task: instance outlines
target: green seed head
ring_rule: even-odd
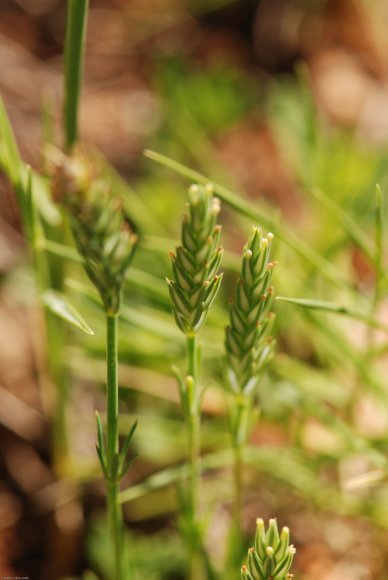
[[[279,536],[276,519],[270,519],[267,531],[263,520],[260,518],[256,520],[256,531],[254,547],[248,550],[247,565],[242,567],[242,577],[260,580],[290,580],[293,576],[289,572],[294,555],[296,551],[293,545],[289,545],[289,529],[284,527]]]
[[[235,302],[230,305],[230,325],[226,328],[225,342],[227,357],[228,374],[232,391],[238,393],[251,394],[257,386],[262,372],[272,358],[274,350],[274,342],[270,336],[275,315],[270,311],[273,300],[274,289],[271,285],[272,272],[276,263],[269,261],[271,243],[274,235],[270,233],[264,238],[259,227],[254,227],[244,248],[240,274],[237,284]]]
[[[77,247],[84,260],[84,267],[89,277],[99,292],[107,312],[116,313],[119,309],[121,290],[125,273],[132,259],[137,241],[137,237],[133,231],[120,199],[113,195],[109,184],[100,174],[98,166],[82,149],[75,149],[69,157],[58,150],[51,148],[48,155],[52,178],[52,189],[54,198],[66,208],[69,214],[72,230]]]
[[[193,185],[189,189],[188,196],[187,211],[183,218],[182,225],[182,244],[177,248],[175,253],[170,254],[174,279],[168,281],[174,316],[178,326],[185,334],[199,331],[207,316],[209,309],[217,294],[222,280],[222,275],[216,275],[222,258],[223,251],[219,244],[221,233],[221,226],[215,223],[220,210],[220,201],[214,197],[211,186]]]

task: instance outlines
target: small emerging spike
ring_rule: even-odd
[[[269,246],[274,234],[270,233],[266,237],[262,237],[261,228],[253,227],[247,243],[244,247],[240,276],[237,282],[236,293],[236,298],[230,306],[230,324],[225,336],[225,344],[227,356],[228,375],[231,379],[231,388],[234,392],[236,384],[241,393],[248,392],[252,394],[257,387],[266,362],[268,364],[272,357],[269,347],[274,348],[274,343],[268,343],[268,332],[259,332],[252,336],[253,329],[263,327],[269,314],[273,298],[274,289],[271,285],[272,272],[276,262],[269,260],[270,251]],[[251,340],[254,335],[253,345]],[[249,345],[249,351],[245,348]]]
[[[220,200],[213,196],[212,186],[194,185],[190,186],[188,194],[187,212],[183,218],[182,235],[182,245],[177,248],[175,253],[169,253],[173,266],[174,281],[168,281],[175,319],[179,327],[185,334],[198,331],[204,323],[210,307],[218,292],[221,280],[217,273],[222,255],[222,249],[219,245],[221,226],[215,222],[221,207]]]
[[[284,527],[279,536],[276,519],[270,519],[267,533],[263,519],[257,518],[256,524],[255,547],[248,550],[247,564],[241,567],[242,578],[246,578],[256,580],[291,580],[293,576],[290,571],[294,555],[296,551],[294,546],[289,544],[289,529]]]

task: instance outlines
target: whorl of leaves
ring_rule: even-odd
[[[241,571],[241,576],[242,580],[291,580],[294,576],[289,572],[296,550],[293,545],[289,545],[290,535],[289,528],[284,527],[279,535],[276,519],[269,520],[269,525],[266,533],[264,522],[261,518],[256,520],[256,532],[254,546],[248,550],[248,555],[247,564],[242,566]]]
[[[214,196],[210,186],[193,185],[189,190],[188,195],[187,212],[184,216],[182,224],[182,245],[176,248],[176,252],[170,254],[172,263],[173,280],[167,279],[175,319],[180,330],[186,334],[196,333],[203,324],[207,316],[209,309],[217,294],[222,280],[222,275],[217,275],[223,251],[219,244],[221,233],[221,226],[215,223],[220,210],[220,200]]]
[[[240,276],[237,283],[235,302],[230,305],[230,325],[225,330],[225,342],[230,383],[233,392],[251,394],[257,385],[262,371],[272,358],[274,347],[274,340],[270,335],[275,315],[270,311],[273,299],[274,290],[271,285],[272,271],[275,263],[269,261],[271,240],[274,236],[270,233],[264,238],[259,227],[254,227],[244,248]]]
[[[52,170],[52,189],[54,198],[68,210],[72,229],[77,248],[84,260],[84,265],[87,275],[98,290],[107,312],[116,313],[119,308],[121,290],[124,276],[133,256],[137,240],[120,200],[112,194],[109,184],[99,174],[95,164],[80,150],[76,149],[69,158],[57,150],[49,152],[49,159]]]

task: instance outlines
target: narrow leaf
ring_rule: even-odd
[[[25,165],[21,158],[10,122],[1,97],[0,98],[0,166],[7,175],[15,190],[21,210],[24,228],[25,227],[26,215],[27,195],[26,184],[28,188],[28,181],[27,170]],[[33,200],[39,212],[46,222],[53,226],[59,224],[61,220],[61,215],[50,199],[47,182],[44,178],[31,171],[32,180]]]
[[[129,469],[135,460],[138,456],[137,454],[129,458],[125,461],[124,462],[122,466],[119,474],[119,478],[122,479],[127,473]]]
[[[101,467],[103,471],[105,478],[108,479],[108,474],[105,463],[104,462],[104,458],[102,450],[99,446],[100,445],[96,444],[96,451],[100,461]]]
[[[346,491],[366,488],[381,484],[387,480],[387,471],[380,469],[375,470],[371,471],[355,476],[348,480],[344,483],[344,487]]]
[[[122,448],[120,452],[120,463],[122,464],[126,458],[131,440],[136,429],[137,427],[138,421],[136,418],[136,420],[133,424],[126,438]]]
[[[104,465],[105,466],[106,465],[106,461],[105,448],[103,430],[102,423],[100,415],[98,411],[96,411],[97,430],[98,444],[98,448],[100,449],[101,457],[100,456],[101,461]]]
[[[88,0],[68,0],[68,4],[65,47],[65,87],[64,110],[64,124],[66,139],[66,148],[70,149],[76,141],[78,136],[78,113],[79,99],[81,87],[85,38],[88,7]]]
[[[376,273],[375,290],[374,303],[376,304],[380,296],[381,289],[384,271],[383,257],[384,253],[383,251],[384,245],[384,204],[383,195],[380,186],[376,184],[376,203],[375,226],[375,238],[376,248],[375,267]]]
[[[388,325],[387,325],[372,317],[369,314],[357,311],[341,305],[327,301],[304,298],[285,297],[277,296],[276,300],[293,304],[311,310],[319,310],[350,317],[358,320],[374,328],[377,328],[388,332]]]
[[[339,205],[332,199],[328,197],[325,193],[317,189],[313,189],[312,194],[314,197],[330,214],[342,227],[359,248],[361,249],[371,262],[375,262],[375,251],[372,242],[355,220]]]
[[[46,307],[58,316],[81,330],[87,334],[92,335],[95,333],[93,331],[73,306],[69,303],[64,295],[54,290],[46,290],[41,296],[41,298]]]
[[[14,186],[22,181],[20,173],[21,169],[21,160],[20,155],[9,119],[5,109],[3,101],[0,96],[0,162],[4,170],[5,170]]]
[[[198,172],[191,169],[169,158],[154,151],[147,150],[143,153],[146,157],[158,163],[171,169],[181,175],[195,182],[205,184],[210,184],[215,192],[221,199],[240,213],[261,224],[271,231],[290,248],[316,268],[325,277],[337,286],[349,287],[347,283],[344,279],[341,272],[306,243],[284,226],[280,226],[275,218],[263,214],[259,209],[243,198]]]

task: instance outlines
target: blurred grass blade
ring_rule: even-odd
[[[66,144],[66,149],[69,150],[76,142],[78,135],[78,110],[81,87],[83,63],[84,47],[86,29],[88,5],[88,0],[68,0],[67,7],[67,18],[65,48],[65,84],[64,107],[64,124]]]
[[[324,484],[317,480],[314,470],[309,468],[299,453],[283,449],[274,453],[273,448],[261,447],[251,447],[246,450],[246,463],[266,474],[270,477],[279,480],[296,491],[303,497],[312,499],[319,505],[333,508],[335,507],[340,511],[346,513],[351,507],[342,497],[341,501],[339,494],[335,488]],[[187,467],[183,466],[168,468],[152,475],[139,484],[121,492],[119,501],[123,503],[143,497],[149,493],[178,482],[187,475]],[[202,467],[203,471],[211,471],[225,468],[232,464],[233,458],[231,450],[223,450],[203,456]]]
[[[55,115],[55,101],[54,96],[51,92],[46,90],[42,96],[41,109],[41,122],[43,142],[44,146],[48,144],[55,144],[55,129],[54,127],[55,123],[54,119]],[[45,163],[45,159],[43,159],[43,164]]]
[[[42,247],[49,252],[62,258],[78,263],[83,264],[84,262],[83,258],[79,254],[73,247],[64,245],[53,241],[46,239],[42,241]]]
[[[372,263],[374,263],[376,258],[376,253],[372,242],[355,220],[339,205],[322,191],[318,189],[313,189],[311,192],[313,196],[329,213],[342,227],[353,241],[359,247]]]
[[[169,158],[154,151],[149,150],[145,150],[144,155],[148,158],[175,171],[183,176],[188,178],[195,182],[203,184],[207,183],[211,184],[215,193],[225,202],[236,210],[241,214],[246,216],[268,229],[271,229],[276,236],[299,255],[305,259],[324,276],[335,285],[339,286],[348,287],[347,283],[344,279],[340,271],[291,231],[284,226],[280,226],[275,219],[265,215],[249,202],[231,191],[198,172],[191,169]]]
[[[59,292],[51,290],[46,290],[40,297],[47,308],[58,316],[84,332],[90,335],[94,334],[93,330],[92,330],[82,317],[72,305],[68,303],[67,298]]]
[[[134,222],[136,229],[139,227],[143,230],[162,233],[165,234],[167,230],[166,226],[157,216],[153,208],[146,201],[143,196],[137,194],[129,184],[103,155],[97,150],[93,150],[93,155],[104,176],[111,185],[112,188],[121,199],[124,205],[124,209]]]
[[[380,296],[381,288],[383,284],[384,270],[383,258],[384,252],[384,201],[382,192],[380,185],[376,184],[376,202],[375,225],[375,241],[376,245],[375,268],[376,273],[375,288],[374,304],[376,304]]]
[[[36,210],[33,199],[32,171],[30,166],[27,166],[27,176],[26,199],[26,235],[32,246],[35,251],[37,250],[37,239],[38,219],[36,214]]]
[[[374,328],[377,328],[388,332],[388,325],[385,324],[365,313],[340,305],[327,301],[303,298],[298,298],[277,296],[276,300],[289,303],[312,310],[319,310],[350,317],[358,320]]]
[[[56,205],[52,202],[49,190],[48,180],[35,172],[32,172],[33,178],[33,195],[35,204],[38,211],[43,220],[49,225],[54,227],[59,225],[62,220],[61,214]]]
[[[374,486],[384,483],[387,479],[387,471],[380,469],[378,469],[355,476],[348,480],[344,484],[344,488],[346,491],[363,489]]]
[[[29,179],[26,167],[20,156],[19,151],[11,125],[1,97],[0,98],[0,166],[8,177],[15,190],[22,216],[23,226],[26,230],[28,221],[28,212],[30,209],[31,200],[28,199],[28,183]],[[61,215],[57,209],[50,200],[46,180],[32,171],[33,191],[33,200],[40,214],[45,220],[49,224],[54,226],[59,224],[61,220]]]
[[[9,177],[15,188],[21,183],[21,178],[22,164],[17,144],[14,135],[2,98],[0,97],[0,162],[2,167]]]

